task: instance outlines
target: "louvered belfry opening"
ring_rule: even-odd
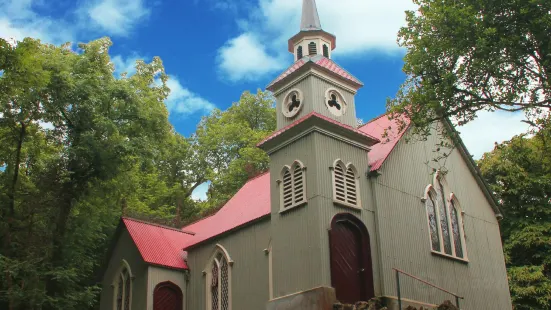
[[[302,46],[299,46],[297,49],[297,60],[302,59],[303,57],[303,51]]]
[[[308,45],[309,56],[310,55],[315,55],[317,54],[317,50],[316,43],[314,42],[310,42]]]
[[[303,164],[297,160],[293,164],[291,167],[285,166],[282,171],[281,192],[281,197],[282,201],[281,208],[283,210],[291,208],[302,204],[306,202],[306,196],[305,173]]]
[[[327,57],[328,59],[329,55],[329,49],[327,45],[325,43],[323,46],[323,56]]]
[[[346,166],[342,162],[338,160],[334,165],[333,170],[333,174],[334,200],[339,203],[341,203],[352,206],[358,206],[358,201],[357,184],[355,168],[351,163]]]

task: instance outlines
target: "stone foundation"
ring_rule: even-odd
[[[266,310],[333,310],[333,306],[336,302],[335,290],[330,287],[320,287],[309,290],[300,292],[270,300],[266,306]]]

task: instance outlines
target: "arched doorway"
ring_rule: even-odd
[[[366,301],[374,297],[373,276],[371,257],[371,252],[369,234],[366,227],[359,219],[352,215],[347,213],[336,214],[331,223],[330,238],[330,255],[331,277],[332,285],[335,289],[337,298],[340,302],[351,303],[359,301]]]
[[[162,282],[157,285],[154,290],[153,302],[153,306],[154,310],[183,310],[183,295],[181,290],[178,286],[171,282]]]

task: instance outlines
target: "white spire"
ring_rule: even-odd
[[[321,25],[317,9],[315,0],[303,0],[302,14],[301,25],[301,31],[316,30],[322,30]]]

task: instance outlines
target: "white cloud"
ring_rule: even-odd
[[[527,119],[523,113],[515,113],[500,111],[496,112],[478,112],[478,118],[456,129],[461,133],[461,137],[467,148],[475,159],[480,159],[485,152],[493,151],[494,143],[501,143],[510,139],[515,135],[527,132],[529,125],[521,121]]]
[[[144,0],[97,0],[88,7],[86,9],[86,13],[92,22],[103,31],[107,31],[109,34],[125,36],[141,21],[149,16],[150,10],[144,6]]]
[[[226,57],[221,58],[219,66],[223,74],[237,80],[256,79],[278,71],[283,66],[289,65],[291,57],[287,55],[287,40],[300,30],[301,1],[293,0],[259,0],[256,8],[252,10],[247,20],[238,20],[238,25],[243,30],[241,34],[227,42],[220,50],[220,54],[225,53]],[[406,24],[404,11],[417,8],[410,0],[377,1],[375,0],[318,0],[317,5],[323,29],[337,36],[337,48],[334,53],[335,57],[353,55],[371,50],[375,50],[392,53],[401,52],[396,42],[398,30]],[[233,64],[247,59],[243,55],[267,55],[271,61],[268,65],[264,65],[251,76],[249,66],[240,67]],[[242,47],[249,47],[249,50],[239,49],[236,43],[242,43]],[[255,46],[245,46],[240,40]]]
[[[192,92],[188,89],[182,86],[178,79],[178,78],[171,76],[166,85],[171,89],[170,95],[165,102],[170,113],[185,116],[197,113],[207,113],[214,109],[215,105],[198,95]]]
[[[210,182],[205,182],[200,185],[193,191],[191,196],[193,200],[197,201],[202,200],[200,201],[205,201],[208,199],[207,194],[207,192],[209,188]]]
[[[126,72],[128,76],[132,75],[136,72],[136,68],[135,68],[137,59],[138,60],[143,59],[145,58],[136,54],[132,54],[131,56],[127,57],[126,58],[120,55],[116,55],[111,57],[111,60],[115,68],[115,76],[118,77],[123,73]]]
[[[219,68],[227,79],[232,81],[245,80],[254,80],[266,74],[274,71],[283,69],[284,67],[281,61],[275,57],[267,54],[262,44],[250,33],[245,33],[229,41],[219,50],[218,57]]]

